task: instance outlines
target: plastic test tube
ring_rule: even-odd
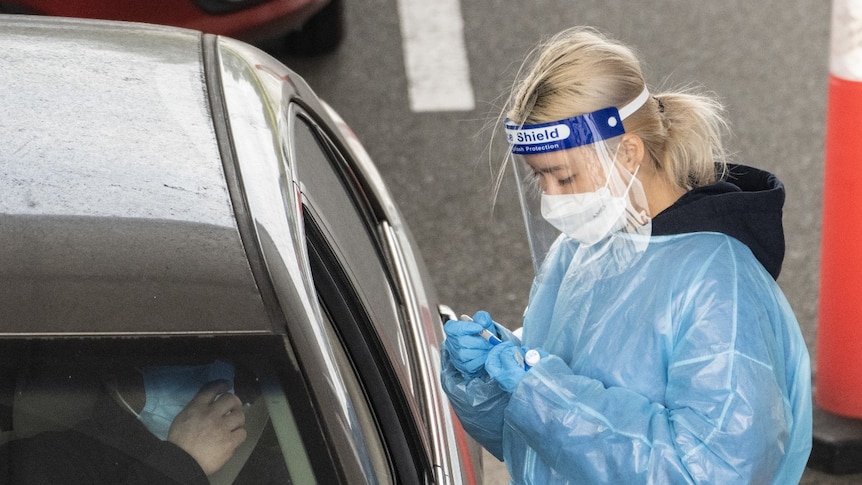
[[[503,342],[499,338],[487,329],[483,328],[479,335],[480,336],[493,345],[497,345]],[[474,321],[469,315],[462,314],[459,319],[463,321]]]
[[[530,349],[526,353],[524,357],[521,357],[520,352],[516,351],[515,358],[523,364],[525,370],[529,370],[534,365],[539,362],[541,357],[538,351],[534,349]],[[493,345],[497,345],[503,342],[500,339],[488,330],[483,328],[479,335]],[[469,315],[462,314],[459,320],[466,321],[474,321]]]

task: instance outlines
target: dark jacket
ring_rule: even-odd
[[[729,165],[729,173],[725,181],[694,189],[685,194],[671,206],[654,217],[652,223],[652,235],[666,235],[699,232],[719,232],[735,238],[746,245],[773,278],[778,279],[785,252],[785,243],[782,219],[785,196],[783,184],[771,173],[758,169],[741,165]]]
[[[131,415],[123,410],[107,395],[97,402],[93,417],[66,431],[46,432],[30,438],[14,440],[0,446],[0,483],[13,485],[72,484],[90,485],[109,484],[147,485],[162,484],[209,484],[207,477],[191,456],[172,443],[159,440]]]

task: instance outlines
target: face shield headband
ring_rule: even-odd
[[[646,86],[639,96],[622,108],[609,107],[574,117],[552,122],[528,125],[519,125],[506,118],[505,129],[512,153],[518,155],[541,154],[589,145],[625,134],[623,120],[643,106],[650,96]]]
[[[595,255],[608,249],[607,235],[625,233],[639,237],[629,238],[612,238],[618,250],[614,257],[625,262],[645,248],[651,231],[645,194],[639,180],[622,165],[617,156],[619,137],[626,133],[622,121],[642,107],[649,98],[649,91],[645,88],[636,98],[621,108],[611,107],[557,121],[519,126],[507,118],[504,125],[509,143],[532,255],[537,273],[550,249],[560,238],[561,232],[580,242],[581,252]],[[551,201],[555,208],[549,209]]]

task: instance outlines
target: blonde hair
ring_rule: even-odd
[[[504,111],[506,117],[519,124],[530,124],[554,121],[588,113],[611,106],[619,108],[636,98],[644,90],[645,82],[639,60],[631,49],[589,27],[575,27],[559,33],[537,47],[524,62]],[[625,131],[639,136],[643,141],[647,155],[658,171],[679,187],[688,190],[713,183],[725,175],[727,156],[722,143],[722,136],[727,128],[721,103],[710,96],[686,89],[675,92],[654,93],[644,105],[624,120]]]

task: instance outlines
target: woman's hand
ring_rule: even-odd
[[[489,314],[484,311],[478,311],[471,320],[448,320],[444,326],[444,331],[447,337],[444,344],[449,353],[450,360],[455,368],[467,378],[476,377],[483,368],[488,353],[494,346],[478,334],[485,328],[495,334],[495,326]]]

